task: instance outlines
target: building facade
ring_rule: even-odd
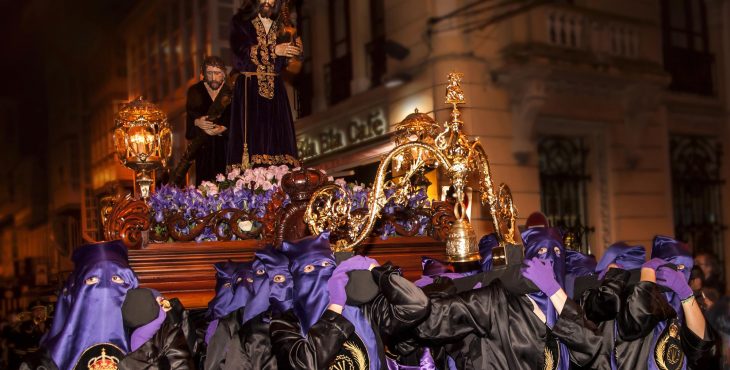
[[[304,75],[300,77],[301,99],[297,124],[299,151],[307,164],[363,179],[391,147],[389,136],[393,126],[416,108],[443,122],[448,119],[449,107],[443,103],[447,73],[462,71],[467,102],[462,110],[466,132],[483,144],[489,156],[495,181],[509,183],[522,220],[534,211],[542,210],[553,223],[577,232],[582,249],[600,256],[606,247],[619,239],[649,247],[654,234],[675,235],[693,244],[695,250],[711,250],[722,257],[725,244],[730,241],[722,211],[729,207],[727,154],[729,84],[730,1],[659,0],[623,1],[576,0],[532,7],[530,2],[506,4],[453,0],[358,1],[340,0],[304,0],[299,9],[306,54]],[[488,231],[488,212],[475,205],[471,215],[478,233]]]

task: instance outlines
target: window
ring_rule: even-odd
[[[713,70],[714,57],[709,51],[709,40],[707,26],[705,0],[662,0],[662,15],[664,58],[665,69],[673,76],[669,89],[703,95],[714,95],[713,78]]]
[[[722,234],[724,229],[721,206],[722,202],[721,196],[724,181],[721,177],[722,144],[718,139],[708,137],[675,135],[670,137],[671,170],[675,233],[676,238],[691,244],[694,252],[705,251],[710,251],[723,260],[723,241]]]
[[[350,97],[350,83],[352,79],[352,69],[350,36],[349,23],[349,0],[329,0],[329,22],[330,48],[331,62],[325,66],[325,75],[327,90],[327,94],[330,104],[335,104]]]
[[[369,70],[372,88],[381,84],[386,71],[387,62],[385,48],[386,41],[385,30],[385,21],[384,0],[370,0],[371,24],[371,41],[366,45],[369,62]]]
[[[595,229],[589,225],[587,207],[587,184],[590,180],[590,176],[586,172],[586,160],[588,152],[583,138],[574,137],[549,136],[540,138],[538,145],[539,167],[541,202],[541,209],[548,219],[551,225],[562,229],[573,236],[581,252],[589,254],[589,236]]]

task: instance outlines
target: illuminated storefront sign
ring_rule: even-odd
[[[345,148],[354,145],[364,143],[385,135],[389,132],[389,127],[384,109],[385,108],[379,107],[357,115],[352,116],[345,120],[339,122],[314,129],[299,135],[297,145],[300,159],[305,160],[310,160]]]

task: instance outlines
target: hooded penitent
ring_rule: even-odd
[[[316,237],[308,237],[292,242],[283,242],[282,251],[288,255],[291,262],[291,272],[295,281],[294,308],[302,326],[303,336],[319,320],[329,303],[329,295],[327,283],[335,269],[335,260],[329,244],[329,233],[325,232]],[[365,348],[368,355],[369,369],[380,369],[380,363],[377,345],[378,341],[371,325],[359,307],[346,305],[343,309],[342,314],[355,328],[355,334],[349,338],[347,344]]]
[[[216,271],[216,280],[215,295],[213,299],[209,302],[207,315],[211,321],[206,331],[205,342],[208,343],[214,332],[220,319],[240,308],[245,307],[251,295],[252,267],[252,262],[238,263],[228,260],[229,261],[213,264]]]
[[[676,266],[677,270],[683,273],[687,282],[694,264],[691,252],[687,244],[666,236],[658,235],[654,237],[651,258],[660,258]],[[669,333],[671,331],[678,331],[684,317],[680,298],[672,290],[664,293],[668,303],[672,306],[677,314],[677,320],[671,320],[659,322],[654,330],[650,355],[648,359],[648,369],[657,369],[654,355],[657,343],[667,341],[671,342],[673,340]],[[686,368],[686,361],[682,361],[682,369]]]
[[[77,367],[85,369],[96,360],[103,361],[112,356],[118,361],[123,354],[129,352],[129,341],[125,331],[121,308],[127,291],[138,286],[138,279],[129,266],[127,256],[127,249],[120,240],[101,243],[84,245],[76,250],[72,257],[75,266],[70,281],[68,300],[62,300],[58,303],[65,305],[65,319],[53,323],[61,326],[52,330],[55,335],[46,339],[43,345],[59,369],[73,369]]]
[[[609,264],[615,263],[620,268],[626,270],[631,270],[640,268],[645,261],[645,250],[641,245],[633,246],[629,245],[624,242],[618,242],[611,245],[605,252],[596,266],[595,271],[602,277],[608,269]]]
[[[575,279],[581,277],[593,274],[596,266],[596,261],[594,257],[586,255],[580,252],[572,250],[566,250],[566,268],[565,289],[569,297],[573,298],[574,291]]]
[[[293,283],[291,275],[289,271],[289,260],[284,254],[277,250],[272,245],[268,245],[255,253],[255,258],[252,264],[253,275],[250,282],[248,278],[244,279],[251,284],[253,295],[244,309],[243,323],[260,314],[272,308],[271,302],[276,301],[284,304],[291,301],[293,293]]]
[[[311,237],[293,242],[284,242],[282,246],[282,252],[288,256],[290,261],[290,269],[294,282],[294,309],[305,335],[313,325],[317,322],[329,303],[328,295],[327,282],[336,267],[334,256],[329,244],[329,233],[325,232],[316,237]]]
[[[566,261],[565,263],[565,248],[562,242],[562,238],[559,232],[553,228],[537,227],[529,229],[522,233],[522,237],[525,247],[525,259],[528,260],[536,257],[542,261],[552,265],[556,280],[561,287],[565,288]],[[545,314],[548,327],[552,328],[557,320],[558,315],[554,307],[547,296],[541,292],[529,294]],[[560,369],[568,369],[569,365],[569,353],[567,347],[561,343],[560,346],[560,359],[559,363]]]
[[[240,281],[237,281],[239,277],[237,273],[242,264],[227,260],[229,261],[215,263],[214,267],[216,271],[216,278],[215,295],[208,304],[207,316],[212,320],[220,319],[236,309],[233,308],[234,288]],[[249,267],[250,270],[250,262]]]

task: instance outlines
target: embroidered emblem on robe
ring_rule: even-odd
[[[100,343],[87,348],[82,354],[73,370],[117,370],[120,361],[125,356],[123,351],[115,345],[110,343]]]
[[[678,322],[675,319],[670,322],[660,336],[656,343],[654,354],[654,358],[658,368],[662,370],[676,370],[681,369],[684,361],[684,354],[681,348],[681,343],[679,331],[680,330]]]
[[[343,345],[327,370],[369,370],[370,365],[366,348],[364,344],[357,334],[353,334]]]

